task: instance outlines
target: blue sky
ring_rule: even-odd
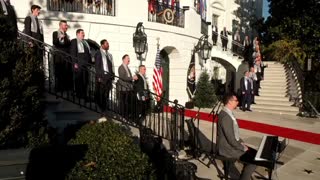
[[[268,5],[268,1],[267,0],[263,0],[263,13],[262,11],[263,16],[265,19],[270,15],[268,11],[269,9]]]

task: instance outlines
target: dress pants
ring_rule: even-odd
[[[251,178],[252,173],[255,171],[256,167],[256,165],[254,163],[254,159],[257,152],[255,149],[251,148],[249,148],[249,150],[244,153],[240,158],[240,161],[244,162],[244,166],[241,173],[240,178],[240,180],[250,180]]]

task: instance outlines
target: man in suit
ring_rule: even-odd
[[[245,163],[242,172],[240,176],[240,180],[250,180],[252,174],[256,168],[256,165],[252,164],[254,162],[254,158],[256,154],[256,150],[253,149],[246,146],[244,142],[240,137],[239,132],[239,128],[238,123],[232,111],[237,108],[238,102],[237,97],[232,94],[226,94],[223,99],[224,108],[220,112],[218,116],[217,129],[217,153],[220,155],[228,158],[232,158],[240,160]]]
[[[220,34],[222,45],[222,47],[223,51],[227,51],[228,38],[228,34],[230,34],[226,29],[226,27],[224,27],[223,32],[222,30]]]
[[[43,42],[44,40],[43,31],[43,27],[41,22],[38,18],[38,17],[40,14],[41,7],[37,5],[32,5],[31,8],[31,15],[27,16],[24,21],[24,33],[34,38],[39,41]],[[30,45],[33,46],[34,46],[36,42],[31,42]]]
[[[218,36],[218,30],[217,25],[213,25],[212,28],[212,37],[213,45],[216,45]]]
[[[5,40],[8,38],[12,38],[11,34],[11,32],[14,37],[16,40],[17,36],[17,29],[18,31],[17,24],[17,19],[15,11],[13,7],[10,3],[10,0],[0,0],[0,12],[2,12],[6,20],[4,23],[9,27],[10,27],[10,33],[9,37],[8,34],[4,36],[2,36],[2,39]]]
[[[112,54],[108,52],[109,48],[109,44],[107,40],[105,39],[104,39],[100,41],[101,49],[95,54],[95,58],[96,80],[96,90],[95,95],[96,101],[98,105],[101,110],[103,117],[109,108],[109,97],[110,91],[112,87],[112,83],[114,79],[115,74],[114,73],[114,67]]]
[[[31,8],[31,15],[26,17],[24,21],[24,33],[33,38],[37,40],[38,41],[29,40],[29,46],[32,47],[33,47],[35,55],[37,55],[39,58],[43,56],[43,50],[40,49],[41,44],[44,40],[43,31],[43,27],[41,22],[38,18],[39,14],[40,16],[40,11],[41,7],[37,5],[32,5]]]
[[[84,98],[86,102],[87,98],[88,82],[89,75],[88,68],[90,62],[91,64],[91,55],[90,48],[89,44],[85,41],[84,36],[85,38],[85,34],[83,29],[78,29],[76,32],[76,38],[71,40],[70,51],[70,53],[73,59],[75,73],[75,90],[78,97],[79,98]]]
[[[253,94],[253,84],[249,76],[249,71],[245,71],[244,75],[245,76],[241,78],[240,83],[240,87],[242,94],[242,103],[241,101],[242,107],[242,111],[253,111],[250,108],[251,102],[251,98]]]
[[[133,81],[138,79],[136,75],[132,76],[131,72],[128,66],[130,62],[130,58],[129,55],[125,54],[122,58],[122,64],[119,66],[118,71],[119,79],[117,83],[117,89],[119,90],[120,98],[120,113],[125,117],[127,118],[132,115],[131,114],[130,110],[133,108],[133,95],[132,97],[133,91]]]
[[[143,119],[146,115],[147,109],[148,111],[149,106],[148,106],[150,101],[149,96],[149,91],[148,84],[146,78],[146,69],[145,65],[140,65],[139,68],[139,73],[137,73],[137,80],[134,81],[134,90],[137,97],[138,102],[137,103],[137,118],[139,118]]]
[[[72,65],[67,56],[69,52],[70,44],[71,44],[70,39],[67,33],[66,33],[68,29],[67,21],[63,20],[62,19],[59,23],[59,27],[58,31],[54,31],[52,35],[53,44],[54,46],[58,51],[55,52],[54,57],[55,80],[56,84],[55,85],[57,91],[61,91],[61,92],[72,87],[69,85],[72,84],[72,76],[71,69]]]

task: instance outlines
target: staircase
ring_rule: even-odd
[[[257,112],[263,112],[282,115],[282,114],[289,115],[297,115],[299,112],[299,108],[293,106],[294,102],[289,101],[289,97],[287,95],[287,90],[291,88],[288,86],[288,82],[285,69],[283,65],[277,62],[267,62],[268,66],[265,70],[264,75],[264,79],[261,83],[261,88],[259,91],[259,96],[255,96],[255,102],[257,103],[252,105],[252,109]]]

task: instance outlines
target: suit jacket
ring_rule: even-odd
[[[223,110],[219,113],[218,117],[217,130],[217,148],[218,154],[224,156],[224,157],[240,159],[238,158],[245,153],[244,148],[244,146],[240,143],[243,142],[240,138],[239,141],[236,140],[233,125],[233,121],[229,114]]]
[[[143,96],[146,100],[148,97],[148,86],[146,90],[143,83],[147,83],[139,73],[137,75],[138,79],[134,81],[134,89],[137,94],[138,94],[139,100],[142,99]]]
[[[25,26],[24,30],[25,34],[26,34],[42,42],[44,41],[44,37],[43,34],[40,33],[40,29],[39,27],[37,28],[38,32],[35,32],[37,33],[31,31],[31,25],[32,21],[30,16],[27,16],[24,21],[24,28]],[[39,19],[38,21],[39,22],[38,25],[40,25]]]
[[[252,85],[253,85],[251,81],[250,82],[250,78],[247,85],[248,89],[245,88],[245,79],[243,76],[240,80],[240,87],[241,91],[247,93],[251,93],[252,91]]]
[[[52,38],[54,47],[56,47],[58,49],[67,53],[69,53],[69,49],[70,49],[71,42],[67,35],[67,33],[65,33],[64,41],[62,44],[59,40],[58,33],[58,31],[54,31],[52,35]]]
[[[96,74],[96,78],[101,78],[104,83],[108,82],[106,81],[114,80],[114,75],[113,64],[112,67],[112,73],[109,72],[105,73],[103,66],[103,62],[102,55],[100,51],[100,50],[96,52],[95,57],[95,66]],[[108,55],[110,55],[111,60],[112,62],[112,56],[109,52]]]
[[[17,34],[17,29],[18,31],[17,24],[17,18],[14,8],[9,4],[5,3],[5,4],[7,11],[8,14],[5,16],[7,21],[6,25],[7,24],[10,28],[11,27],[13,32]],[[0,3],[0,11],[3,12],[3,9]],[[6,38],[6,37],[7,36],[3,37]]]
[[[70,50],[70,54],[74,57],[73,61],[74,63],[78,63],[81,66],[85,66],[92,62],[91,61],[91,55],[88,48],[84,44],[84,53],[78,53],[78,47],[77,40],[76,38],[71,40]]]
[[[133,83],[132,79],[133,81],[132,75],[128,66],[129,76],[128,75],[123,64],[120,66],[119,66],[118,70],[118,74],[120,79],[118,81],[119,90],[122,91],[132,91],[133,89]]]

